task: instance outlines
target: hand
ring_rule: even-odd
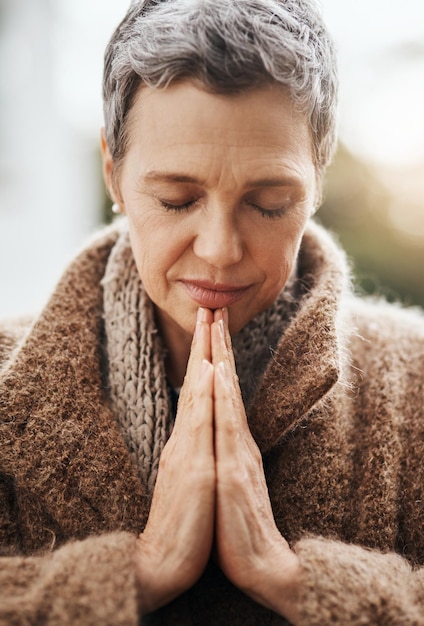
[[[260,452],[250,432],[240,391],[225,313],[216,310],[211,330],[211,346],[214,369],[214,401],[215,453],[217,490],[216,511],[216,544],[219,564],[226,576],[238,587],[257,601],[287,618],[293,623],[299,621],[296,604],[298,589],[299,565],[297,557],[290,549],[275,524],[266,484]]]
[[[200,308],[185,378],[178,405],[178,410],[173,431],[162,453],[150,513],[145,530],[139,537],[135,556],[140,610],[142,614],[148,613],[169,602],[194,584],[204,570],[211,551],[214,529],[215,488],[216,483],[213,432],[213,367],[211,363],[210,326],[213,320],[212,312]]]

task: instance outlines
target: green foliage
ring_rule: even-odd
[[[358,290],[366,293],[383,295],[390,301],[400,301],[408,305],[416,304],[424,306],[424,240],[403,234],[392,225],[389,218],[389,209],[392,199],[390,194],[379,181],[373,170],[347,151],[345,147],[340,146],[337,156],[328,173],[326,187],[325,201],[318,214],[319,221],[335,233],[353,262]]]

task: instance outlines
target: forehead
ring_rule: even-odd
[[[270,85],[238,94],[232,95],[211,93],[190,82],[180,82],[163,89],[143,87],[138,93],[128,119],[128,147],[127,158],[136,162],[143,171],[167,168],[171,170],[178,165],[200,168],[206,168],[216,161],[238,169],[239,163],[253,163],[264,169],[284,163],[298,171],[314,169],[312,161],[312,142],[308,123],[304,115],[297,110],[287,93],[279,86]]]
[[[174,83],[163,89],[152,88],[144,86],[138,92],[129,115],[129,139],[137,133],[137,129],[141,124],[145,130],[157,131],[161,130],[178,134],[189,133],[203,126],[204,131],[219,132],[219,138],[228,132],[234,137],[244,132],[268,134],[283,131],[288,136],[295,135],[310,136],[309,127],[305,115],[298,110],[287,93],[282,87],[272,84],[235,94],[227,94],[211,93],[191,81]]]

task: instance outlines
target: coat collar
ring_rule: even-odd
[[[140,532],[147,518],[149,501],[132,465],[122,437],[110,411],[105,394],[101,281],[110,252],[119,231],[112,227],[80,254],[67,270],[46,307],[30,331],[23,345],[0,375],[0,426],[3,443],[2,472],[13,474],[22,499],[31,505],[22,508],[35,518],[40,510],[51,514],[53,531],[66,537],[78,537],[80,532],[104,532],[118,528]],[[311,224],[304,237],[299,258],[298,311],[286,329],[270,362],[252,402],[249,418],[252,433],[264,454],[281,440],[331,388],[338,379],[340,368],[340,350],[337,325],[339,301],[346,284],[346,264],[343,256],[331,239],[321,228]]]
[[[111,228],[78,256],[66,271],[46,307],[31,329],[24,343],[0,375],[0,424],[2,444],[1,472],[13,475],[21,506],[20,511],[34,519],[21,520],[21,525],[39,535],[28,538],[29,543],[44,545],[47,537],[39,536],[41,520],[37,530],[36,520],[51,515],[49,532],[61,537],[78,536],[81,531],[98,533],[118,528],[140,531],[147,514],[147,498],[132,466],[124,443],[108,407],[102,370],[103,354],[102,292],[100,284],[106,262],[117,233]]]
[[[341,326],[338,320],[342,294],[347,291],[349,275],[345,256],[336,245],[328,233],[312,222],[304,235],[299,256],[297,295],[299,302],[298,309],[282,336],[275,352],[269,362],[261,383],[254,397],[249,414],[249,422],[252,433],[262,452],[265,453],[278,443],[289,431],[299,425],[314,405],[326,395],[338,380],[343,366],[343,342],[340,337]]]

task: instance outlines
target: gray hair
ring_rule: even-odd
[[[314,0],[133,0],[127,14],[113,35],[106,49],[103,90],[106,139],[115,165],[119,165],[125,155],[129,143],[127,118],[141,84],[161,89],[178,80],[191,79],[200,82],[207,90],[217,93],[238,93],[270,83],[281,84],[308,119],[311,132],[315,165],[320,178],[333,155],[336,142],[337,93],[338,84],[335,54],[333,45]]]

